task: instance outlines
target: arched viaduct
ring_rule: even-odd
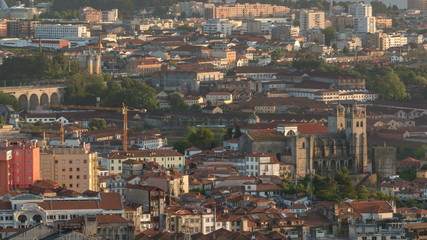
[[[52,105],[57,105],[61,104],[64,96],[64,92],[66,87],[65,85],[55,86],[30,86],[4,87],[0,88],[0,91],[7,93],[9,93],[17,99],[19,103],[21,109],[31,110],[35,110],[40,107]]]

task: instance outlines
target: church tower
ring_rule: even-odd
[[[331,133],[338,133],[343,131],[344,129],[345,131],[345,116],[346,110],[344,106],[340,104],[338,104],[334,109],[329,112],[328,121],[328,132]]]
[[[367,172],[367,145],[366,122],[366,107],[359,106],[356,104],[348,107],[345,112],[345,129],[346,141],[348,148],[348,155],[352,157],[353,163],[349,170],[356,174],[361,174]]]

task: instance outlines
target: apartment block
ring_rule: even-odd
[[[321,10],[313,9],[303,9],[300,13],[300,27],[301,31],[306,31],[313,28],[324,29],[325,27],[325,12]]]
[[[419,10],[423,13],[427,13],[427,0],[408,0],[408,9],[415,10]]]
[[[262,4],[258,3],[254,4],[250,4],[246,3],[247,4],[232,4],[216,6],[215,5],[210,8],[206,8],[206,17],[211,18],[245,18],[266,17],[272,16],[275,17],[282,17],[290,11],[288,7],[266,4]]]
[[[36,145],[36,143],[20,141],[2,141],[0,144],[0,191],[9,191],[15,188],[26,188],[33,184],[34,181],[41,179],[39,165],[40,167],[40,149]]]
[[[98,161],[98,154],[95,152],[90,152],[90,144],[86,144],[81,147],[75,147],[67,148],[63,147],[47,149],[40,154],[40,168],[42,179],[51,179],[53,180],[62,186],[78,192],[83,192],[87,190],[98,191],[98,187],[99,187],[97,175]]]
[[[7,36],[13,38],[29,38],[34,36],[35,27],[41,24],[40,23],[39,21],[22,21],[18,20],[16,21],[8,21],[7,24]]]
[[[89,37],[91,36],[90,32],[91,31],[85,27],[87,26],[71,25],[62,25],[58,24],[54,25],[47,24],[45,25],[36,26],[35,29],[35,38],[50,39],[74,38],[84,38]]]
[[[80,20],[90,22],[98,22],[102,21],[103,17],[102,11],[95,9],[91,7],[85,7],[80,10]]]
[[[129,159],[147,162],[156,162],[161,166],[167,168],[177,168],[180,172],[184,172],[185,168],[185,157],[180,153],[174,150],[164,149],[159,150],[134,150],[126,152],[119,151],[110,153],[106,158],[111,162],[113,161],[120,161],[122,162]]]

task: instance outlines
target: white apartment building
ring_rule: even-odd
[[[381,43],[380,48],[382,50],[386,50],[390,48],[397,47],[401,47],[407,44],[408,44],[408,37],[402,34],[383,34],[383,36],[380,43]]]
[[[376,31],[376,21],[375,17],[372,16],[372,6],[368,4],[360,3],[354,5],[350,5],[349,10],[350,14],[354,15],[354,28],[355,32],[364,33],[375,33]]]
[[[261,153],[254,153],[247,155],[245,158],[245,164],[246,166],[245,175],[250,176],[256,176],[269,175],[280,176],[280,162],[274,157],[273,156]]]
[[[231,34],[232,28],[232,24],[226,19],[208,19],[208,20],[203,27],[203,32],[208,33],[216,33],[218,32],[226,34]]]
[[[308,9],[303,9],[300,14],[300,31],[304,31],[315,28],[322,29],[326,28],[325,27],[325,12],[321,10],[314,9],[306,10]]]
[[[55,25],[44,25],[36,26],[35,29],[35,38],[48,39],[57,39],[78,38],[87,38],[91,36],[90,32],[91,31],[84,26],[72,25],[63,25],[57,24]]]

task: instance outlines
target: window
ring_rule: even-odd
[[[114,171],[114,167],[112,165],[111,170]]]
[[[80,171],[80,168],[76,168],[76,171]]]
[[[55,160],[54,163],[57,164],[58,162],[58,160]]]
[[[69,160],[69,164],[72,164],[72,160]]]
[[[69,179],[73,179],[73,176],[71,175],[69,175]]]
[[[87,179],[87,175],[83,175],[85,176],[82,178]]]
[[[84,160],[83,163],[86,164],[87,162],[87,160]]]
[[[62,171],[65,172],[65,168],[62,168]]]
[[[80,179],[80,175],[78,175],[77,174],[76,179]]]
[[[69,187],[72,188],[73,186],[73,184],[69,184]]]

